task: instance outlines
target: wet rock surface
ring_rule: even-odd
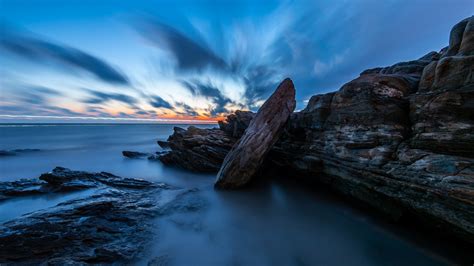
[[[431,52],[417,60],[400,63],[388,67],[366,70],[357,78],[343,85],[339,91],[313,96],[304,110],[292,114],[282,136],[271,151],[266,162],[271,168],[307,176],[324,183],[343,193],[360,200],[396,218],[408,214],[418,217],[431,227],[442,228],[439,232],[454,235],[474,243],[474,116],[474,60],[473,16],[457,24],[450,33],[450,45],[439,52]],[[226,133],[234,131],[221,126]],[[201,152],[202,158],[206,158],[206,154]],[[181,153],[188,152],[182,148]]]
[[[198,210],[206,204],[196,198],[196,189],[179,189],[162,184],[158,184],[138,179],[124,178],[105,173],[91,173],[80,171],[72,171],[68,169],[57,167],[50,173],[44,174],[39,178],[44,181],[34,180],[25,180],[16,182],[0,183],[2,193],[11,196],[29,194],[17,191],[36,191],[33,193],[53,193],[68,190],[72,187],[93,189],[91,195],[63,202],[53,207],[24,215],[18,218],[4,223],[0,225],[0,264],[30,264],[45,263],[53,265],[119,263],[131,263],[142,252],[152,236],[153,219],[157,219],[171,214]],[[173,196],[165,201],[160,199],[161,192],[174,190]]]
[[[262,106],[252,120],[242,136],[233,147],[231,151],[227,154],[221,167],[217,175],[215,186],[219,188],[238,188],[243,186],[250,182],[260,168],[267,154],[278,139],[289,117],[296,107],[295,94],[295,89],[292,81],[287,78],[280,84],[276,90]]]

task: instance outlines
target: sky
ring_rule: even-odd
[[[297,110],[303,109],[311,96],[336,90],[343,84],[355,78],[365,69],[416,59],[431,51],[437,51],[448,45],[449,31],[453,25],[474,13],[474,0],[360,0],[260,1],[250,0],[232,1],[176,0],[172,1],[144,0],[28,0],[0,0],[0,122],[203,122],[223,119],[225,115],[239,109],[256,111],[284,78],[290,77],[296,86]]]

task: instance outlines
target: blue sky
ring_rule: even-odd
[[[163,1],[35,0],[0,0],[0,122],[51,122],[64,121],[81,122],[143,121],[147,122],[172,120],[215,119],[237,109],[257,110],[284,77],[292,77],[297,89],[297,109],[302,109],[311,95],[337,90],[344,83],[356,77],[365,69],[418,58],[431,51],[440,49],[448,44],[449,30],[455,23],[473,14],[474,0],[429,0],[377,1],[373,0],[329,1]]]

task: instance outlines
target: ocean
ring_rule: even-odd
[[[271,179],[246,190],[232,191],[217,191],[213,189],[214,174],[198,174],[144,159],[130,159],[122,156],[122,150],[149,152],[161,151],[156,140],[166,140],[175,125],[151,124],[30,124],[16,125],[3,123],[0,127],[0,150],[27,149],[40,149],[15,155],[0,157],[0,181],[10,181],[22,178],[34,178],[58,166],[87,171],[104,171],[125,177],[141,178],[157,182],[163,182],[185,188],[199,188],[200,195],[210,204],[205,210],[179,218],[181,223],[176,223],[176,217],[161,220],[156,225],[156,241],[152,242],[143,256],[136,263],[140,266],[156,256],[168,256],[171,265],[394,265],[446,265],[456,261],[457,254],[448,247],[419,235],[416,231],[395,225],[352,204],[324,187],[303,185],[290,176]],[[51,207],[63,201],[88,195],[88,190],[64,195],[26,197],[0,203],[0,222],[4,222],[28,213]],[[201,127],[212,127],[215,125],[197,125]]]

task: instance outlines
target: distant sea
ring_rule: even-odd
[[[214,175],[193,173],[144,159],[129,159],[122,156],[122,150],[149,152],[161,151],[156,140],[165,140],[173,131],[174,126],[187,127],[187,125],[143,124],[0,124],[0,150],[27,149],[40,149],[36,151],[22,153],[15,156],[0,157],[0,181],[9,181],[24,178],[34,178],[58,166],[87,171],[104,171],[125,177],[142,178],[158,182],[164,182],[184,188],[198,187],[201,196],[208,205],[203,211],[184,217],[170,217],[156,225],[156,242],[151,243],[140,264],[162,254],[170,259],[172,265],[386,265],[446,265],[451,260],[432,251],[444,249],[441,245],[426,249],[426,241],[417,237],[417,233],[396,227],[352,206],[323,187],[302,185],[294,175],[267,181],[255,187],[240,191],[217,191],[213,189]],[[30,212],[47,208],[68,199],[84,196],[88,191],[64,195],[27,197],[0,203],[0,223]],[[208,129],[217,125],[197,125]]]

